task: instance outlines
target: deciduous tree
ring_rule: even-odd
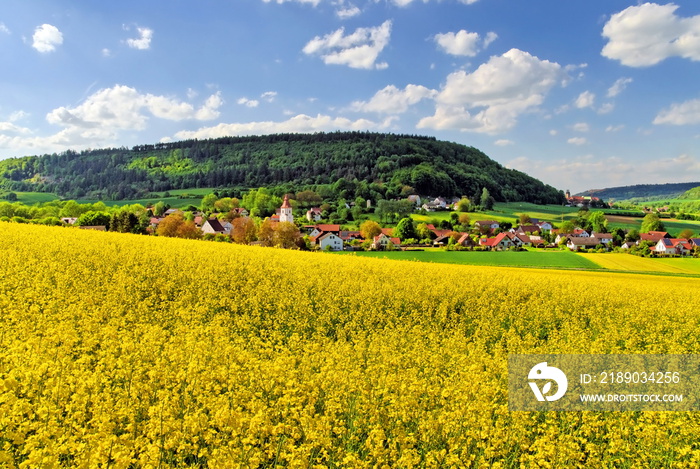
[[[262,245],[268,247],[273,246],[274,240],[274,230],[272,221],[267,217],[261,224],[258,230],[258,239]]]
[[[371,220],[367,220],[360,225],[360,232],[363,238],[370,241],[376,236],[377,236],[382,232],[380,225],[376,222]]]
[[[273,242],[275,246],[287,249],[295,248],[300,246],[302,238],[301,234],[297,226],[289,222],[279,222],[274,230]]]
[[[639,230],[643,233],[646,233],[650,231],[664,231],[664,225],[661,221],[659,217],[656,213],[648,213],[642,221],[641,229]]]
[[[417,238],[418,236],[417,232],[416,232],[412,218],[407,217],[400,220],[393,232],[394,236],[398,237],[403,240],[411,238]]]
[[[233,227],[231,235],[233,241],[240,244],[248,244],[255,240],[257,232],[257,228],[253,219],[246,217],[241,217],[234,219],[232,223]]]
[[[156,230],[156,234],[159,236],[172,237],[177,237],[178,228],[185,221],[184,216],[182,212],[178,212],[171,214],[161,220]]]

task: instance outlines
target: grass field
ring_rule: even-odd
[[[686,274],[700,275],[700,259],[690,258],[645,258],[627,254],[609,253],[593,253],[589,254],[576,254],[599,265],[604,268],[615,271],[636,272],[644,272]]]
[[[497,203],[492,211],[474,212],[468,212],[472,223],[479,220],[490,220],[510,222],[516,225],[520,214],[525,213],[534,218],[552,223],[557,226],[562,222],[576,217],[579,209],[574,207],[566,207],[555,205],[538,205],[521,202]],[[631,229],[640,229],[643,218],[613,215],[605,215],[609,222],[608,228],[611,230],[616,228]],[[700,234],[700,221],[694,221],[671,219],[662,219],[666,229],[674,235],[685,229],[690,229]],[[449,220],[453,211],[439,211],[425,215],[415,214],[411,216],[419,223],[427,223],[444,220]]]
[[[103,201],[105,205],[112,207],[114,206],[119,207],[126,205],[139,204],[146,206],[154,204],[161,201],[173,208],[181,208],[183,209],[191,205],[192,205],[198,208],[201,202],[201,197],[191,198],[167,197],[169,198],[154,198],[129,200],[109,201]],[[98,202],[98,200],[93,200],[81,199],[76,201],[81,204]]]
[[[558,206],[560,205],[539,205],[523,202],[514,202],[512,203],[496,203],[493,210],[489,211],[469,212],[472,223],[479,220],[494,220],[515,223],[521,213],[526,213],[532,218],[555,223],[560,223],[562,219],[566,220],[574,217],[579,212],[577,208]],[[419,223],[435,220],[449,220],[451,215],[452,211],[440,211],[438,212],[432,212],[425,215],[415,214],[411,216]]]
[[[503,266],[575,269],[594,270],[600,270],[600,266],[584,257],[568,251],[527,251],[523,252],[451,251],[444,251],[437,249],[429,249],[424,251],[365,252],[347,253],[342,254],[360,257],[383,258],[398,260],[454,264],[492,266]]]
[[[17,196],[17,202],[27,205],[33,205],[39,203],[49,202],[57,199],[56,195],[52,193],[30,192],[14,192]]]

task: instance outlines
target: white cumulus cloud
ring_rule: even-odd
[[[30,134],[31,130],[27,128],[15,125],[11,120],[8,122],[0,122],[0,132],[4,133],[25,134]]]
[[[670,57],[682,57],[696,61],[700,60],[700,15],[686,18],[676,15],[677,5],[671,3],[664,5],[653,3],[645,3],[640,5],[629,7],[622,11],[613,15],[605,25],[602,33],[608,40],[602,51],[602,56],[619,61],[623,64],[632,67],[641,67],[654,65]]]
[[[386,113],[393,113],[393,114],[406,112],[410,106],[415,104],[424,99],[430,99],[435,97],[439,92],[419,85],[408,84],[403,90],[399,89],[392,84],[379,91],[368,101],[356,101],[352,103],[351,108],[356,111]]]
[[[299,114],[284,121],[264,121],[241,123],[220,124],[210,127],[206,127],[193,131],[181,131],[175,134],[176,139],[190,139],[195,138],[200,139],[215,138],[225,136],[254,135],[281,133],[310,133],[323,131],[344,130],[363,130],[384,129],[390,126],[393,119],[389,118],[381,122],[376,122],[365,119],[352,120],[340,117],[334,117],[319,114],[315,117],[303,114]]]
[[[137,30],[139,34],[139,38],[130,38],[126,40],[127,45],[132,48],[140,50],[146,50],[150,48],[151,41],[153,36],[153,30],[149,28],[143,27],[138,27]]]
[[[343,27],[322,37],[317,36],[305,45],[303,52],[308,55],[319,55],[326,64],[338,64],[360,69],[382,69],[388,66],[385,62],[376,63],[378,56],[389,43],[392,25],[392,21],[388,20],[378,27],[359,28],[347,36]]]
[[[610,125],[604,130],[607,132],[618,132],[622,130],[625,126],[621,124],[620,125],[613,126],[615,125]]]
[[[44,24],[37,27],[33,35],[33,40],[32,47],[42,53],[46,53],[55,51],[57,46],[60,46],[63,42],[63,36],[57,27],[49,24]]]
[[[473,57],[481,50],[486,47],[498,37],[496,33],[492,32],[487,33],[486,37],[483,40],[477,32],[469,32],[465,30],[461,30],[456,33],[452,32],[436,34],[434,39],[441,49],[446,53],[457,56],[466,56]]]
[[[626,89],[627,85],[633,81],[632,78],[624,77],[615,81],[615,83],[609,88],[607,93],[607,97],[614,97],[618,95]]]
[[[166,96],[140,93],[134,88],[121,85],[117,85],[113,87],[100,90],[90,96],[81,104],[75,108],[60,107],[47,114],[47,122],[66,127],[75,127],[85,129],[102,129],[107,132],[111,129],[126,129],[143,130],[149,117],[147,113],[159,118],[177,121],[188,119],[196,119],[203,120],[218,117],[216,110],[223,102],[218,94],[210,96],[203,106],[198,110],[191,104]]]
[[[217,92],[214,94],[209,96],[204,103],[195,113],[193,117],[197,120],[204,121],[216,119],[220,116],[219,108],[223,105],[224,101],[221,97],[221,92]]]
[[[9,148],[25,151],[50,152],[68,148],[85,148],[118,144],[120,132],[130,130],[144,130],[152,117],[175,121],[190,120],[210,120],[219,116],[218,108],[224,103],[218,93],[210,96],[199,109],[189,103],[166,96],[141,93],[132,87],[119,85],[94,92],[79,105],[74,107],[59,107],[46,114],[46,119],[50,124],[61,126],[61,130],[50,136],[36,136],[28,129],[9,123],[0,124],[0,148]]]
[[[497,146],[507,146],[514,145],[514,142],[510,140],[506,139],[500,139],[498,140],[497,140],[493,143]]]
[[[588,123],[580,122],[582,123],[577,123],[572,126],[572,130],[579,132],[587,132],[591,129]]]
[[[7,26],[4,23],[0,22],[0,32],[7,34],[11,34],[11,32]]]
[[[661,111],[655,118],[653,122],[655,124],[683,125],[700,124],[700,99],[696,99],[672,105],[667,109]]]
[[[580,109],[592,107],[594,103],[595,99],[595,95],[589,91],[586,91],[581,93],[575,101],[575,106]]]
[[[270,103],[274,101],[278,93],[274,91],[267,91],[269,92],[264,92],[261,96],[261,98]]]
[[[436,98],[436,109],[434,115],[420,120],[417,128],[453,129],[493,134],[506,131],[515,126],[520,115],[533,110],[541,105],[549,91],[555,86],[562,83],[568,77],[559,64],[543,60],[517,49],[512,49],[500,56],[494,56],[472,73],[457,71],[449,75],[445,84]]]
[[[259,101],[258,100],[250,99],[244,97],[237,99],[237,104],[247,106],[245,107],[253,108],[258,107],[259,103]]]
[[[572,137],[567,140],[567,143],[578,146],[583,145],[587,143],[587,139],[582,137]]]
[[[615,107],[616,106],[612,103],[603,103],[597,111],[598,114],[607,114],[613,111]]]
[[[349,6],[339,8],[336,12],[336,15],[341,19],[348,19],[356,16],[361,13],[361,9],[354,5],[347,5]]]

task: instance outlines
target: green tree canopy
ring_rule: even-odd
[[[412,218],[407,217],[400,220],[396,227],[393,231],[394,235],[402,240],[418,237]]]
[[[486,187],[484,187],[481,194],[480,201],[480,202],[482,209],[487,210],[492,210],[495,202],[494,198],[490,195],[490,193]]]
[[[646,233],[650,231],[664,231],[665,229],[664,224],[656,213],[648,213],[642,221],[641,229],[639,230],[643,233]]]
[[[81,215],[78,219],[75,224],[78,226],[102,226],[109,227],[111,216],[105,212],[90,211]]]
[[[602,211],[593,211],[588,213],[588,221],[593,231],[603,233],[607,232],[608,221],[605,215]]]

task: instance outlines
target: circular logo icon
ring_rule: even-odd
[[[568,385],[568,381],[566,375],[559,369],[555,367],[547,365],[547,362],[541,362],[532,367],[528,375],[529,384],[538,401],[555,401],[563,397],[566,392]],[[556,392],[550,395],[553,383],[556,384]],[[542,388],[538,385],[542,382]]]

